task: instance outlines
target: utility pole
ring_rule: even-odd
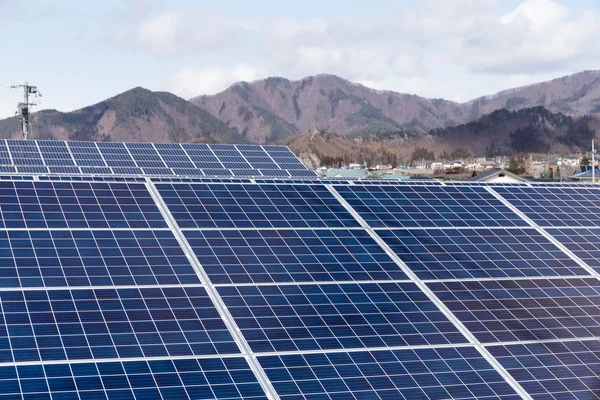
[[[16,113],[19,117],[21,121],[23,139],[26,140],[28,139],[30,131],[30,108],[39,104],[39,98],[41,98],[41,94],[38,90],[36,86],[30,86],[26,81],[24,85],[11,85],[10,88],[23,88],[24,92],[24,101],[19,103],[18,104],[18,108]],[[30,102],[30,94],[33,98],[33,102]]]
[[[592,167],[592,183],[595,183],[595,154],[594,143],[594,139],[592,139],[592,163],[591,161]]]

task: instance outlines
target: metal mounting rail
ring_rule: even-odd
[[[212,283],[208,275],[200,263],[182,231],[170,212],[153,182],[148,178],[146,178],[146,185],[155,202],[184,252],[200,279],[220,315],[224,321],[229,331],[241,352],[241,356],[245,357],[249,365],[266,394],[269,399],[274,400],[279,399],[278,395],[249,345],[226,306],[216,288]]]
[[[372,229],[367,223],[339,193],[335,189],[332,185],[325,185],[328,189],[345,208],[361,225],[377,243],[387,254],[403,271],[418,288],[424,292],[427,296],[467,339],[492,366],[523,399],[534,400],[516,380],[508,372],[485,347],[462,323],[445,305],[435,294],[396,254],[378,234],[376,230]]]

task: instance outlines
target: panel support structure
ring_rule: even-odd
[[[279,398],[274,388],[236,323],[219,294],[215,286],[212,284],[208,275],[201,265],[185,236],[168,209],[156,187],[149,178],[146,178],[146,185],[156,204],[172,231],[179,244],[197,273],[202,284],[204,285],[209,296],[213,302],[231,334],[241,351],[241,355],[245,357],[248,363],[269,399],[275,400]]]
[[[532,400],[532,398],[523,388],[493,356],[462,323],[445,305],[435,294],[396,254],[378,234],[377,231],[370,227],[367,223],[339,193],[335,189],[332,185],[325,185],[328,189],[345,208],[352,215],[377,243],[394,261],[406,274],[412,282],[416,284],[440,310],[455,326],[493,367],[511,386],[522,398]]]

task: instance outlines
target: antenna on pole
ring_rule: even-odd
[[[24,92],[24,101],[19,103],[18,104],[16,115],[18,115],[21,121],[23,138],[24,140],[28,139],[30,131],[30,108],[38,105],[40,101],[41,95],[36,86],[31,86],[26,81],[24,85],[12,85],[8,87],[13,88],[23,88]]]

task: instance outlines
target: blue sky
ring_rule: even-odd
[[[22,1],[0,0],[0,49],[3,55],[0,67],[0,86],[28,81],[38,86],[44,95],[42,107],[68,111],[92,104],[136,86],[171,91],[185,98],[219,92],[238,80],[252,80],[274,75],[297,79],[317,73],[331,73],[376,88],[462,101],[508,88],[598,67],[600,52],[595,44],[600,36],[600,7],[597,1],[520,0],[326,1],[304,0],[300,2],[263,1],[185,1],[135,0],[92,2],[63,0],[58,4],[49,1],[31,0],[24,9]],[[21,93],[0,87],[0,118],[11,115]]]

